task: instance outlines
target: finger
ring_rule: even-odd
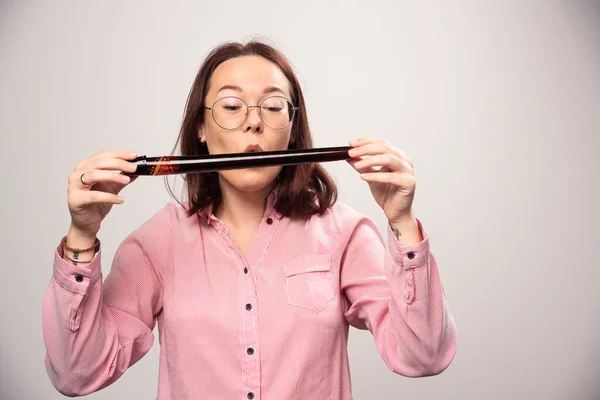
[[[381,154],[364,158],[363,158],[354,165],[361,171],[369,172],[362,168],[374,168],[378,170],[381,168],[386,168],[390,171],[395,172],[403,172],[412,173],[413,171],[412,167],[406,161],[402,160],[395,155],[390,153],[385,154]]]
[[[351,157],[355,158],[367,155],[373,155],[385,153],[391,153],[395,155],[399,158],[407,158],[403,151],[387,143],[383,142],[372,143],[363,145],[350,149],[348,153]]]
[[[98,153],[88,158],[77,163],[74,170],[79,170],[91,161],[101,158],[115,158],[127,160],[131,160],[137,157],[136,153],[124,150],[106,150]]]
[[[81,168],[81,172],[97,169],[102,170],[116,170],[124,172],[134,172],[137,170],[137,166],[135,164],[125,160],[117,158],[98,158],[90,161]]]
[[[123,150],[106,150],[99,152],[84,160],[79,161],[76,165],[74,170],[78,170],[91,161],[100,158],[114,158],[131,159],[137,156],[135,153]]]
[[[356,139],[349,142],[350,146],[360,146],[371,143],[375,143],[380,142],[387,143],[384,139],[377,137],[362,137],[357,139]]]
[[[98,183],[103,182],[113,182],[122,185],[126,185],[131,183],[131,178],[125,175],[122,175],[118,173],[102,170],[91,170],[78,175],[79,184],[83,186],[83,184],[81,176],[84,175],[84,182],[90,187]]]
[[[76,203],[78,207],[83,207],[94,204],[120,204],[124,202],[124,197],[110,193],[99,191],[81,191],[72,197],[74,197],[74,203]]]
[[[413,176],[405,174],[401,174],[390,172],[377,172],[375,173],[364,173],[360,175],[361,179],[362,179],[368,182],[377,182],[382,183],[389,184],[400,187],[415,187],[416,180]]]
[[[356,171],[361,172],[375,172],[378,170],[375,168],[365,167],[360,169],[355,165],[361,160],[355,159],[350,159],[346,160]]]

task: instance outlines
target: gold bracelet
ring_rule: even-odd
[[[75,253],[80,253],[92,250],[97,250],[98,246],[99,247],[100,243],[98,238],[95,239],[95,244],[90,247],[81,249],[77,248],[73,248],[67,245],[67,237],[65,236],[62,240],[62,244],[64,248],[69,250]]]

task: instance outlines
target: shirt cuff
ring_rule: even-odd
[[[96,280],[101,279],[101,246],[95,254],[92,262],[82,266],[78,265],[73,265],[71,261],[63,259],[63,251],[62,244],[56,246],[53,273],[54,279],[62,286],[70,291],[82,294],[86,294],[89,286],[94,284]]]
[[[406,243],[398,240],[391,228],[390,224],[388,224],[388,247],[394,261],[399,264],[399,268],[409,269],[421,266],[426,264],[428,260],[430,251],[429,242],[429,236],[427,232],[424,228],[421,221],[416,217],[419,230],[423,239],[421,242],[413,244]]]

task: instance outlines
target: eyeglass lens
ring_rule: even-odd
[[[224,97],[216,101],[212,108],[213,118],[218,125],[225,129],[235,129],[242,125],[246,119],[248,112],[248,106],[242,99],[235,97]],[[265,125],[274,129],[280,129],[286,127],[291,121],[294,115],[294,110],[293,106],[286,98],[278,96],[273,96],[264,100],[257,109],[258,113]]]

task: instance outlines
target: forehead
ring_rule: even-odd
[[[222,87],[226,85],[239,86],[246,94],[259,94],[263,92],[265,88],[272,87],[277,87],[283,90],[288,97],[290,96],[290,85],[287,79],[279,67],[263,57],[252,55],[230,59],[220,64],[215,70],[210,78],[208,95],[214,95]]]

